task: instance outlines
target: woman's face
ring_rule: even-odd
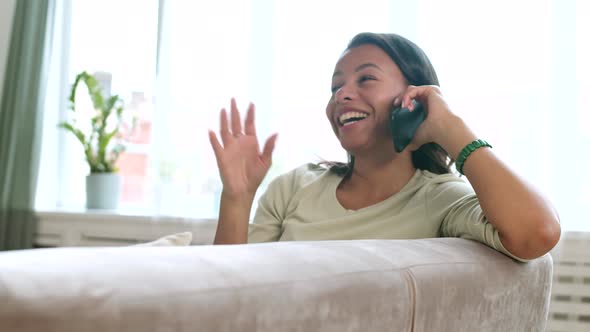
[[[367,44],[345,51],[335,66],[332,82],[332,94],[326,109],[326,114],[336,135],[340,141],[343,148],[354,155],[359,152],[377,147],[392,145],[389,127],[389,112],[396,97],[401,96],[407,87],[406,81],[398,67],[388,55],[377,46]]]

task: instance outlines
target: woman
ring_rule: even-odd
[[[223,183],[219,220],[214,244],[223,244],[287,240],[379,239],[404,239],[438,237],[461,237],[477,240],[516,259],[523,261],[544,255],[558,242],[560,235],[559,218],[548,200],[521,179],[496,157],[489,144],[477,137],[459,117],[452,113],[442,96],[434,69],[424,52],[412,42],[398,35],[363,33],[354,37],[336,64],[332,80],[332,94],[326,109],[326,114],[334,132],[349,155],[349,164],[330,163],[328,169],[321,165],[307,164],[273,180],[260,200],[253,224],[248,220],[255,193],[270,166],[277,135],[270,136],[260,154],[254,123],[254,106],[250,104],[243,129],[234,99],[231,104],[231,127],[225,109],[221,111],[221,145],[214,133],[209,133]],[[393,106],[413,108],[412,99],[426,106],[427,117],[417,130],[412,142],[400,154],[395,151],[389,127],[389,113]],[[457,170],[468,178],[471,186],[453,174],[448,167],[457,159]]]

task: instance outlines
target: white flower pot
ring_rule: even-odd
[[[121,192],[121,177],[114,173],[98,173],[94,174],[91,174],[86,177],[86,207],[89,209],[117,209],[119,203]]]

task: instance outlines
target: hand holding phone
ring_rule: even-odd
[[[402,152],[405,147],[412,141],[416,131],[420,125],[426,118],[426,113],[422,104],[414,100],[412,101],[415,109],[411,111],[407,108],[401,108],[401,106],[394,108],[390,113],[390,128],[396,152]]]

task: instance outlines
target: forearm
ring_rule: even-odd
[[[236,197],[232,197],[224,192],[221,196],[219,218],[215,237],[214,244],[242,244],[247,243],[248,237],[249,218],[254,196],[255,195],[243,195]]]
[[[463,171],[477,194],[481,207],[489,222],[493,224],[498,231],[503,244],[511,253],[522,258],[534,258],[544,254],[554,246],[559,238],[560,228],[557,214],[549,202],[531,186],[513,172],[488,148],[479,148],[470,154],[463,165]],[[468,144],[478,138],[465,124],[460,118],[452,118],[453,123],[448,133],[439,143],[455,160],[463,148]]]

